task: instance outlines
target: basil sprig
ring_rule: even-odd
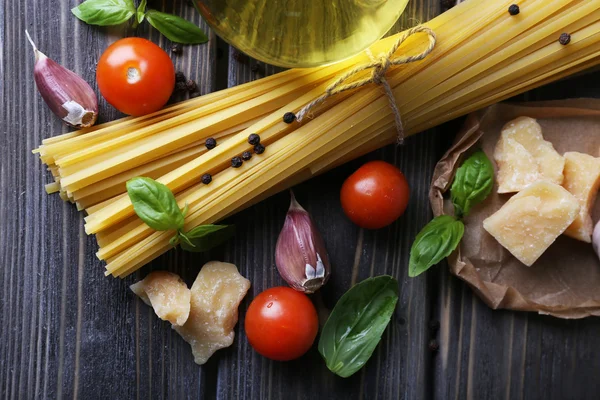
[[[191,252],[204,252],[231,238],[235,233],[235,225],[201,225],[181,235],[183,240],[180,243],[182,249]]]
[[[494,179],[494,169],[491,162],[483,151],[477,151],[465,161],[457,171],[451,189],[451,198],[457,217],[461,218],[469,213],[473,205],[477,204],[485,200],[492,190]]]
[[[492,190],[494,182],[494,170],[491,162],[484,152],[480,150],[471,155],[461,166],[457,171],[450,190],[456,216],[441,215],[435,218],[425,226],[417,236],[411,248],[408,273],[410,277],[416,277],[449,256],[458,246],[464,234],[464,224],[462,220],[471,211],[472,207],[484,201]]]
[[[187,213],[187,206],[181,211],[171,190],[165,185],[150,178],[142,177],[137,177],[130,180],[126,183],[127,191],[135,212],[148,226],[158,231],[175,230],[176,234],[171,238],[170,243],[175,246],[180,244],[183,250],[195,252],[204,252],[224,242],[233,236],[235,232],[235,227],[228,225],[202,225],[184,233],[184,218]]]
[[[341,297],[325,324],[321,333],[318,345],[318,349],[325,361],[328,368],[337,375],[343,377],[349,377],[362,368],[371,356],[391,318],[398,300],[398,283],[393,277],[385,275],[366,279],[353,287]]]
[[[409,264],[409,277],[416,277],[451,254],[457,247],[464,234],[464,223],[452,216],[442,215],[435,218],[426,225],[417,236],[411,248]]]
[[[156,29],[173,42],[188,44],[195,44],[208,42],[208,38],[204,32],[196,25],[184,19],[174,15],[160,12],[155,10],[146,10],[147,0],[142,0],[137,10],[133,0],[87,0],[71,10],[74,15],[79,19],[89,24],[102,26],[117,25],[121,24],[127,21],[135,15],[134,27],[140,24],[145,19]]]
[[[195,24],[177,16],[153,10],[150,10],[146,12],[145,16],[148,22],[156,29],[173,42],[192,44],[204,43],[208,41],[206,34],[201,30]]]
[[[117,25],[126,22],[135,14],[136,10],[133,0],[88,0],[71,10],[74,15],[81,20],[89,24],[104,26]]]
[[[145,223],[153,229],[161,231],[170,230],[179,230],[183,229],[184,223],[184,216],[177,203],[173,194],[170,189],[166,186],[149,178],[139,177],[131,180],[126,183],[126,187],[136,213]]]
[[[136,22],[138,25],[142,23],[145,17],[146,8],[147,4],[147,0],[142,0],[139,5],[136,12]]]

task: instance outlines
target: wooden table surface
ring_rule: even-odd
[[[388,147],[296,187],[297,199],[312,213],[325,238],[333,266],[331,280],[321,292],[325,306],[330,307],[354,283],[372,275],[391,274],[400,282],[400,301],[391,322],[373,356],[364,369],[350,379],[340,379],[328,371],[315,348],[299,360],[286,363],[273,362],[259,356],[250,347],[241,328],[249,301],[263,289],[283,284],[274,267],[274,246],[288,206],[288,194],[281,193],[231,218],[238,228],[238,236],[221,250],[198,256],[172,251],[125,280],[104,277],[103,264],[95,258],[96,240],[83,234],[83,215],[57,197],[45,195],[43,187],[50,177],[31,150],[45,138],[68,131],[41,101],[33,81],[33,54],[24,37],[27,28],[45,54],[80,74],[95,87],[95,63],[108,44],[128,34],[146,37],[168,50],[172,44],[145,24],[138,29],[89,27],[75,19],[69,11],[79,0],[4,0],[0,5],[0,122],[2,130],[0,165],[0,398],[5,399],[148,399],[153,398],[232,399],[398,399],[596,399],[600,397],[600,318],[569,321],[528,313],[490,310],[442,265],[415,280],[407,278],[408,250],[418,230],[432,217],[426,194],[434,165],[447,148],[461,121],[455,121],[411,138],[404,147]],[[194,364],[189,346],[127,288],[155,268],[178,272],[190,285],[202,264],[212,258],[235,263],[253,285],[242,304],[234,345],[216,353],[203,368]],[[344,178],[367,159],[383,159],[394,163],[405,172],[413,192],[406,214],[389,228],[373,231],[360,230],[344,217],[339,202],[339,190]],[[275,73],[278,69],[256,62],[224,44],[211,31],[209,44],[183,48],[183,54],[173,57],[176,68],[198,82],[203,94]],[[600,97],[600,73],[567,80],[524,95],[529,100],[585,96]],[[427,20],[442,12],[441,0],[412,0],[396,29]],[[191,6],[183,0],[154,0],[148,5],[192,19],[209,31]],[[101,121],[109,121],[121,116],[100,98]],[[431,328],[439,321],[439,330]]]

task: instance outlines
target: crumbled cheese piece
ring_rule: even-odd
[[[191,296],[190,291],[187,286],[178,275],[163,271],[156,271],[151,273],[144,279],[130,286],[130,289],[146,303],[152,307],[159,318],[170,322],[174,325],[183,325],[188,318],[190,311],[190,300]]]
[[[558,154],[551,143],[544,140],[541,127],[535,119],[527,117],[519,117],[504,126],[499,140],[494,151],[494,158],[498,166],[498,193],[507,193],[518,192],[534,182],[541,180],[546,180],[553,183],[562,184],[563,178],[564,158]]]
[[[494,157],[498,166],[497,182],[499,186],[498,193],[509,193],[518,191],[541,178],[540,175],[538,164],[532,155],[519,143],[515,140],[509,138],[499,141],[495,149]]]
[[[577,199],[563,187],[546,181],[539,181],[529,186],[514,196],[498,211],[483,221],[483,227],[488,232],[504,247],[525,265],[531,266],[562,233],[568,228],[578,215],[580,207]]]
[[[237,267],[233,264],[218,262],[209,262],[202,268],[191,289],[191,311],[187,322],[182,326],[174,326],[175,330],[191,345],[196,364],[205,364],[215,351],[231,345],[234,339],[234,328],[238,319],[238,307],[250,287],[250,281],[239,274]]]
[[[586,154],[575,152],[568,152],[564,154],[565,161],[564,178],[563,186],[578,199],[581,207],[578,216],[565,232],[566,235],[585,242],[591,243],[591,237],[593,229],[593,224],[590,211],[595,201],[598,190],[600,186],[600,158],[596,158]]]

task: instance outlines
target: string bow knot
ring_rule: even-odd
[[[423,26],[417,26],[403,33],[394,44],[387,53],[381,53],[376,59],[371,53],[369,49],[365,50],[371,59],[370,63],[357,66],[344,74],[337,79],[326,89],[325,93],[303,107],[296,115],[298,121],[301,122],[306,115],[315,107],[321,104],[328,98],[336,94],[349,90],[355,89],[371,83],[374,83],[382,86],[388,99],[394,116],[396,128],[398,135],[397,141],[399,145],[404,141],[404,131],[400,112],[397,106],[395,97],[392,88],[385,77],[389,69],[394,66],[410,63],[421,60],[428,56],[433,50],[436,44],[436,36],[432,29]],[[399,47],[411,36],[419,32],[427,33],[429,37],[429,45],[424,51],[418,54],[409,56],[394,56]],[[371,73],[369,77],[346,83],[349,79],[361,72],[371,69]]]
[[[377,61],[375,61],[376,64],[372,71],[372,78],[373,83],[378,84],[382,84],[385,79],[385,75],[393,63],[387,55],[382,53],[379,57]],[[371,57],[373,60],[375,58]]]

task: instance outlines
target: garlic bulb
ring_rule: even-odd
[[[293,289],[307,293],[312,293],[320,288],[328,280],[330,272],[330,264],[323,240],[307,211],[302,208],[291,192],[291,204],[287,214],[283,228],[279,236],[276,247],[276,265],[281,276]]]
[[[33,48],[35,55],[34,78],[39,92],[49,108],[67,124],[77,128],[90,127],[95,123],[98,115],[98,105],[97,98],[92,88],[83,79],[73,72],[63,67],[38,50],[27,31],[26,35]]]

